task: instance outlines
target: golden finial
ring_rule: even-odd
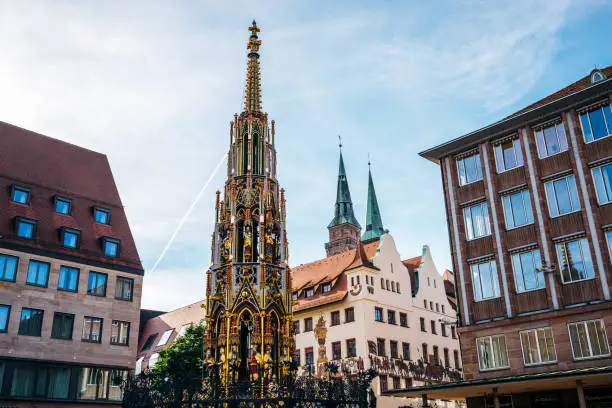
[[[259,28],[258,28],[255,20],[254,19],[250,28],[249,26],[249,31],[251,31],[251,35],[248,42],[247,47],[249,49],[250,53],[249,52],[249,57],[253,56],[257,56],[258,51],[261,44],[261,42],[258,38],[257,33],[260,32]]]

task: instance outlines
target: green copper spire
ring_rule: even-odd
[[[369,170],[369,176],[367,202],[366,223],[365,231],[360,239],[364,242],[378,238],[386,233],[382,223],[380,212],[370,169]],[[370,163],[367,164],[370,168]]]
[[[342,146],[341,141],[339,145],[340,149],[339,170],[337,186],[337,197],[335,205],[335,212],[334,217],[328,226],[328,228],[348,223],[360,228],[360,225],[354,215],[352,202],[351,198],[344,165],[341,148]]]

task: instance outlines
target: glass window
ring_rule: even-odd
[[[142,352],[150,349],[154,342],[157,336],[157,333],[153,334],[151,334],[147,339],[140,351]]]
[[[313,329],[313,323],[312,318],[308,318],[304,319],[304,331],[307,332],[312,331]]]
[[[490,261],[471,265],[471,269],[473,282],[474,298],[477,301],[500,297],[500,291],[496,268],[496,262],[492,260]]]
[[[521,191],[506,195],[502,197],[506,225],[506,229],[510,229],[530,224],[534,222],[532,209],[529,190]]]
[[[402,345],[402,359],[405,360],[410,360],[410,347],[409,343],[403,342]]]
[[[129,345],[129,339],[130,323],[123,321],[113,320],[111,328],[111,341],[110,339],[111,344],[120,345]]]
[[[340,323],[340,312],[338,311],[335,311],[331,312],[331,324],[332,326],[339,325]]]
[[[142,363],[144,359],[144,357],[141,357],[137,359],[135,367],[135,375],[139,375],[142,371]]]
[[[354,313],[354,308],[352,307],[350,308],[345,309],[345,323],[353,322],[355,320]]]
[[[306,289],[305,290],[305,296],[306,298],[313,297],[314,295],[314,288],[308,288]]]
[[[79,245],[80,231],[68,228],[63,227],[61,231],[62,246],[69,248],[77,248]]]
[[[21,238],[30,239],[34,239],[36,228],[37,222],[38,221],[19,217],[16,220],[16,235]]]
[[[293,330],[294,334],[299,334],[300,332],[300,321],[298,320],[294,321],[293,322]]]
[[[30,260],[28,268],[26,283],[30,285],[45,287],[47,287],[48,283],[49,272],[50,264],[33,260]]]
[[[113,257],[117,257],[119,254],[119,241],[115,239],[106,237],[105,236],[102,240],[103,251],[106,256]]]
[[[598,203],[601,205],[606,204],[612,202],[612,164],[608,164],[603,166],[597,167],[592,169],[593,179],[594,179]]]
[[[94,209],[94,216],[95,222],[103,224],[109,224],[110,218],[110,210],[105,209],[96,207]]]
[[[327,283],[322,285],[322,293],[327,293],[331,291],[331,284],[329,283]]]
[[[548,157],[561,152],[567,151],[568,149],[567,139],[565,133],[563,124],[562,122],[536,130],[536,135],[537,147],[540,158]]]
[[[95,317],[85,316],[84,321],[82,336],[82,341],[101,343],[101,337],[102,331],[103,319]]]
[[[49,399],[67,399],[69,390],[71,369],[67,367],[39,366],[33,364],[17,362],[14,368],[12,381],[10,391],[10,396]]]
[[[431,329],[431,333],[433,334],[437,334],[436,328],[436,324],[434,320],[431,320],[430,323]]]
[[[58,289],[68,291],[76,292],[78,289],[78,283],[79,279],[80,271],[79,269],[62,265],[60,268],[58,282]]]
[[[66,198],[56,196],[55,199],[55,211],[58,213],[62,214],[69,215],[71,211],[71,200]]]
[[[391,310],[388,310],[387,312],[388,318],[387,322],[389,323],[387,324],[396,324],[396,312]]]
[[[465,207],[463,211],[465,220],[466,236],[469,241],[481,237],[491,235],[488,212],[487,203],[483,202],[469,207]]]
[[[149,369],[154,368],[159,358],[159,353],[153,353],[150,357],[149,359],[148,366]]]
[[[385,344],[385,339],[378,338],[377,341],[377,354],[380,356],[384,356],[386,355]]]
[[[381,375],[383,376],[379,376],[380,380],[380,389],[381,393],[388,391],[388,379],[386,375]]]
[[[544,288],[545,286],[545,281],[542,269],[541,259],[539,250],[535,250],[527,252],[512,255],[511,257],[516,289],[518,293]]]
[[[29,204],[30,200],[30,190],[26,188],[17,186],[13,186],[12,189],[12,201],[17,203],[24,204]]]
[[[545,327],[536,329],[521,331],[520,333],[520,337],[524,361],[525,365],[530,365],[555,362],[557,358],[553,336],[552,327]]]
[[[111,369],[110,372],[110,386],[108,395],[108,399],[114,401],[123,401],[123,388],[122,386],[127,379],[128,372],[124,370]]]
[[[546,194],[551,217],[555,217],[577,211],[581,208],[578,196],[575,179],[574,175],[569,175],[569,176],[545,183]]]
[[[597,140],[612,134],[612,114],[610,105],[606,105],[583,113],[580,116],[584,136],[587,143]]]
[[[608,340],[603,322],[602,320],[592,320],[590,321],[585,321],[568,324],[568,328],[571,342],[574,359],[583,359],[610,355]]]
[[[15,281],[17,268],[18,264],[18,258],[14,256],[5,255],[0,253],[0,280],[11,281]]]
[[[80,367],[77,391],[77,398],[81,400],[106,400],[121,401],[123,397],[122,388],[120,385],[127,377],[127,372],[123,370],[106,369],[95,367]]]
[[[5,332],[8,330],[8,326],[10,314],[11,306],[7,305],[0,305],[0,333]],[[2,378],[0,375],[0,383]]]
[[[558,243],[556,245],[558,260],[561,267],[561,274],[563,283],[568,283],[593,278],[595,274],[587,238],[581,238],[575,240]]]
[[[187,329],[192,325],[190,324],[185,324],[187,325],[183,325],[179,330],[175,339],[175,341],[179,338],[183,336],[186,333]]]
[[[505,339],[505,335],[496,335],[494,336],[489,336],[477,338],[477,348],[480,370],[489,370],[509,367],[509,363],[508,358]]]
[[[404,327],[408,327],[407,313],[400,313],[399,316],[400,322],[400,326]]]
[[[22,308],[22,310],[19,327],[18,334],[23,335],[40,337],[43,319],[43,310],[34,309],[26,308]]]
[[[356,347],[356,343],[355,339],[348,339],[350,340],[346,340],[347,356],[348,357],[355,357],[357,356]]]
[[[446,325],[443,323],[441,323],[441,334],[443,337],[447,337]]]
[[[428,345],[425,343],[423,343],[422,346],[422,354],[424,362],[428,362],[430,361],[429,356],[428,349]]]
[[[499,144],[495,145],[495,154],[498,173],[500,173],[523,165],[523,158],[519,139],[512,139]]]
[[[88,295],[105,297],[106,295],[107,274],[96,272],[91,271],[89,274],[88,287],[88,292],[87,290]]]
[[[117,277],[116,281],[115,294],[115,298],[122,300],[132,301],[132,297],[133,291],[134,280],[130,278],[121,277]]]
[[[169,329],[164,332],[161,337],[157,344],[157,346],[162,346],[166,344],[167,344],[168,341],[174,330],[175,329]]]
[[[425,320],[422,316],[420,319],[420,327],[422,332],[426,332],[426,329]]]
[[[314,363],[314,355],[313,348],[306,348],[305,351],[305,361],[307,366],[312,366]]]
[[[54,315],[52,328],[51,337],[57,339],[63,339],[70,340],[72,339],[74,322],[74,314],[63,313],[55,312]]]
[[[383,320],[383,310],[380,308],[376,307],[375,310],[375,321],[380,322],[384,321]]]
[[[341,342],[332,342],[332,360],[339,360],[342,358],[341,347]]]
[[[459,173],[459,181],[460,185],[465,185],[477,181],[482,180],[482,171],[480,157],[479,153],[474,154],[457,160],[457,164]]]
[[[390,357],[393,358],[398,358],[398,345],[397,341],[390,341]]]

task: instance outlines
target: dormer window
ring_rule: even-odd
[[[292,295],[292,297],[293,301],[297,301],[298,300],[298,296],[297,292],[294,292]]]
[[[69,215],[71,212],[71,200],[67,198],[56,196],[54,198],[54,202],[55,212],[60,214]]]
[[[109,224],[110,222],[110,210],[103,208],[99,207],[95,207],[93,208],[94,214],[94,218],[95,222],[103,224]]]
[[[119,240],[112,238],[107,237],[103,237],[102,240],[102,247],[104,254],[105,255],[111,257],[118,257],[119,255],[120,244]]]
[[[607,78],[606,77],[600,70],[594,70],[591,75],[591,83],[594,84]]]
[[[326,283],[322,285],[322,293],[326,293],[330,292],[332,287],[331,283]]]
[[[308,288],[306,289],[305,290],[305,296],[306,298],[313,297],[314,295],[314,288]]]
[[[13,185],[11,189],[11,198],[13,202],[22,204],[27,205],[29,205],[30,201],[30,189],[23,187],[15,185]]]
[[[21,217],[17,217],[15,220],[15,231],[17,236],[21,238],[30,239],[34,239],[36,235],[36,231],[37,221],[35,220],[25,218]]]
[[[63,227],[60,230],[60,238],[63,246],[67,248],[78,248],[80,241],[80,231],[71,228]]]

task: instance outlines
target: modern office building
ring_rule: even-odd
[[[452,388],[431,387],[420,390],[431,397],[467,396],[468,407],[502,406],[523,407],[601,407],[612,402],[612,363],[609,341],[612,330],[612,304],[610,300],[612,276],[612,115],[610,106],[612,94],[612,67],[593,70],[588,76],[497,122],[421,153],[426,158],[440,165],[447,211],[461,322],[459,333],[466,382]]]
[[[108,405],[120,404],[122,398],[121,381],[135,367],[143,270],[108,161],[105,155],[4,123],[0,123],[0,405],[13,407],[32,406],[49,407],[80,406],[79,402]]]

